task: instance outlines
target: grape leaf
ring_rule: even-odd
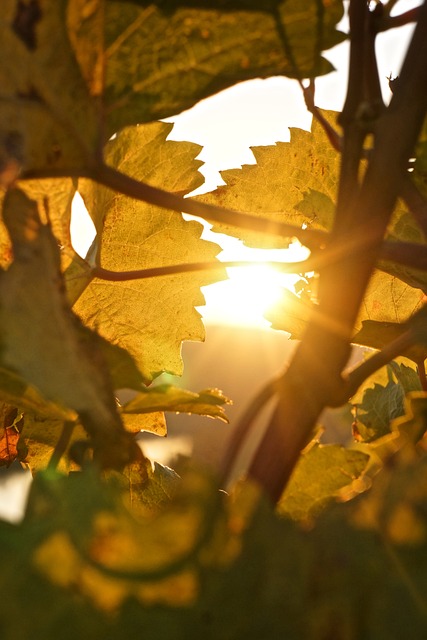
[[[271,322],[272,328],[285,331],[290,334],[290,338],[300,340],[307,326],[311,313],[313,312],[314,306],[307,301],[303,300],[284,287],[281,292],[280,298],[264,315],[267,320]]]
[[[292,0],[277,2],[274,7],[261,2],[227,4],[211,3],[187,7],[180,2],[157,2],[136,4],[97,0],[88,7],[85,0],[74,0],[69,6],[68,23],[71,41],[91,95],[101,95],[109,136],[127,125],[151,121],[173,115],[191,107],[200,100],[238,82],[252,78],[279,75],[309,77],[333,70],[331,64],[321,56],[321,51],[338,44],[345,36],[334,28],[344,12],[340,1]]]
[[[248,211],[264,219],[289,223],[300,227],[304,224],[320,229],[329,230],[332,224],[338,179],[340,156],[332,147],[323,129],[314,119],[311,133],[292,127],[290,142],[277,142],[274,146],[256,147],[251,148],[257,164],[244,166],[240,169],[227,170],[220,173],[227,185],[219,187],[211,193],[197,196],[197,200],[242,211]],[[262,238],[258,233],[245,231],[226,225],[215,224],[212,230],[235,236],[244,240],[247,245],[270,248],[288,246],[285,238]],[[324,111],[323,115],[335,126],[337,113]]]
[[[368,442],[372,441],[390,432],[391,420],[402,415],[404,411],[404,392],[401,386],[393,381],[389,381],[385,387],[375,383],[373,388],[366,389],[361,403],[357,405],[357,435],[358,439]]]
[[[362,323],[362,328],[354,335],[352,340],[356,344],[370,347],[376,349],[381,349],[387,344],[395,340],[407,330],[407,326],[398,323],[386,322],[380,322],[372,320],[364,320]],[[427,358],[427,348],[422,345],[415,345],[409,348],[404,349],[400,355],[408,358],[417,363],[421,362]]]
[[[345,488],[349,489],[354,481],[361,476],[367,465],[369,457],[366,453],[336,445],[322,445],[315,443],[307,451],[303,452],[286,489],[278,504],[279,513],[295,520],[306,520],[319,514],[329,502],[338,496],[340,491]]]
[[[180,349],[182,340],[204,340],[204,331],[200,316],[194,307],[205,303],[200,287],[222,278],[224,271],[201,272],[164,277],[113,283],[96,279],[92,281],[75,305],[76,311],[88,325],[97,329],[102,336],[126,349],[134,359],[147,382],[164,369],[177,375],[182,372]],[[202,226],[194,221],[184,221],[181,214],[161,209],[143,202],[133,200],[93,183],[85,182],[81,187],[84,200],[98,232],[99,259],[102,267],[118,271],[202,261],[213,261],[220,249],[217,245],[200,239]],[[200,149],[197,145],[165,140],[173,125],[162,123],[154,123],[124,130],[107,146],[106,157],[108,162],[120,170],[157,186],[166,184],[170,190],[184,194],[197,187],[203,180],[196,170],[201,164],[194,159]]]
[[[61,281],[59,249],[49,227],[41,224],[38,214],[37,205],[19,190],[9,190],[4,199],[3,216],[12,240],[14,260],[8,271],[0,273],[0,325],[1,329],[0,358],[2,367],[35,388],[37,392],[49,401],[76,412],[101,452],[105,453],[106,465],[127,457],[135,445],[123,427],[116,409],[110,380],[99,347],[99,339],[96,334],[83,327],[78,319],[68,307]]]
[[[126,413],[121,410],[121,417],[126,430],[132,433],[137,434],[143,431],[154,433],[159,436],[167,436],[167,427],[164,413],[161,411],[145,413]]]
[[[401,362],[392,362],[385,367],[389,379],[383,384],[374,381],[372,387],[372,379],[368,378],[362,387],[352,399],[352,404],[357,404],[357,436],[359,440],[370,442],[379,438],[390,432],[392,428],[392,421],[405,413],[405,394],[422,389],[420,381],[415,370]]]
[[[228,422],[227,418],[222,406],[231,402],[218,389],[208,389],[195,393],[176,387],[169,385],[158,385],[155,387],[146,389],[131,400],[122,407],[122,411],[127,414],[134,413],[138,414],[160,410],[165,411],[180,412],[201,415],[205,415]]]
[[[355,326],[355,333],[352,339],[353,343],[378,349],[378,331],[370,331],[375,327],[384,328],[384,340],[391,336],[393,330],[389,328],[393,324],[406,322],[415,312],[423,308],[424,298],[423,292],[408,285],[397,278],[381,271],[376,270],[372,276],[365,295]],[[265,315],[266,319],[270,321],[273,328],[289,332],[293,339],[300,339],[310,318],[311,313],[316,310],[316,306],[302,300],[285,289],[280,300]]]
[[[53,169],[79,167],[86,164],[88,155],[96,148],[98,134],[96,105],[91,101],[69,42],[66,29],[65,14],[67,2],[63,0],[45,0],[41,3],[35,1],[33,9],[38,9],[38,16],[30,31],[25,29],[27,4],[16,0],[3,0],[2,5],[2,16],[0,22],[0,56],[9,63],[1,65],[0,80],[2,91],[0,102],[0,161],[1,171],[11,171],[14,165],[27,169]]]

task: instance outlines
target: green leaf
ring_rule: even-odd
[[[65,11],[68,3],[64,0],[45,0],[41,3],[35,3],[33,16],[26,3],[15,0],[3,0],[0,24],[0,57],[8,63],[2,65],[0,71],[0,83],[2,90],[0,101],[0,164],[2,170],[12,170],[14,165],[28,170],[45,169],[49,170],[81,167],[86,164],[88,155],[96,148],[98,128],[95,104],[91,101],[69,42],[66,28]]]
[[[147,388],[122,407],[122,411],[127,414],[132,413],[138,414],[156,411],[169,411],[186,413],[209,416],[213,418],[218,418],[225,422],[229,422],[222,405],[230,403],[230,400],[223,395],[222,392],[216,389],[207,389],[196,393],[185,390],[169,385],[158,385],[152,388]]]
[[[0,273],[0,325],[1,329],[0,356],[1,367],[33,388],[48,401],[73,411],[80,416],[83,424],[99,447],[111,461],[126,458],[133,444],[123,427],[116,409],[110,381],[99,346],[99,337],[81,325],[79,320],[68,307],[61,279],[59,249],[49,227],[41,224],[36,204],[19,190],[9,190],[4,198],[3,217],[12,240],[14,260],[8,271]]]
[[[363,401],[357,405],[357,425],[358,439],[370,442],[390,432],[391,421],[396,418],[402,415],[404,411],[404,392],[401,386],[390,380],[385,387],[375,383],[373,388],[368,388],[363,395]]]
[[[126,349],[134,359],[147,382],[164,369],[177,375],[183,371],[180,350],[182,340],[204,340],[204,329],[199,314],[193,307],[205,304],[200,287],[222,278],[224,273],[220,271],[202,272],[123,282],[92,281],[75,305],[76,311],[88,325],[97,329],[102,336]],[[180,214],[122,196],[94,183],[85,182],[82,186],[82,194],[98,232],[99,260],[103,268],[122,271],[201,261],[213,261],[220,249],[217,245],[200,239],[202,226],[194,221],[184,221]],[[118,169],[157,186],[166,184],[171,191],[185,194],[200,185],[203,178],[196,172],[201,163],[194,159],[200,149],[197,145],[165,140],[173,125],[155,123],[124,130],[107,146],[106,160]]]
[[[392,421],[405,413],[405,394],[422,389],[420,381],[416,372],[413,368],[402,363],[392,362],[381,370],[387,372],[388,380],[383,383],[376,382],[377,375],[367,379],[358,392],[352,399],[352,404],[357,404],[357,433],[358,439],[368,442],[375,440],[389,433],[393,429]]]
[[[68,26],[76,55],[92,96],[101,95],[109,135],[128,125],[152,121],[179,113],[204,98],[241,81],[253,78],[281,75],[304,78],[326,73],[332,70],[331,64],[321,56],[321,52],[339,43],[345,36],[334,29],[344,13],[341,1],[291,0],[267,4],[258,0],[252,2],[188,4],[177,2],[130,3],[96,0],[88,7],[86,0],[74,0],[69,6]]]
[[[366,468],[369,457],[366,453],[336,445],[322,445],[315,443],[307,451],[303,452],[286,489],[278,505],[279,513],[295,520],[306,520],[319,514],[331,500],[339,496],[340,492],[345,489],[349,492],[354,481],[359,478]]]
[[[320,124],[314,119],[311,133],[297,128],[291,128],[291,142],[278,142],[272,146],[251,148],[256,160],[256,165],[245,165],[240,169],[225,170],[220,174],[227,184],[208,194],[197,196],[197,200],[242,211],[249,211],[260,218],[292,224],[300,227],[304,224],[319,229],[329,230],[332,225],[338,180],[340,159],[339,153],[334,150]],[[271,248],[288,246],[288,239],[280,238],[261,238],[258,233],[244,231],[230,226],[217,224],[213,226],[214,231],[233,235],[244,240],[250,246]],[[335,126],[337,113],[333,112],[322,112],[329,122]]]

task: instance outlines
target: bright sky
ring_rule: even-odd
[[[174,128],[170,137],[176,140],[190,140],[202,145],[203,149],[199,157],[205,163],[201,170],[207,180],[199,192],[208,191],[223,183],[219,171],[253,163],[254,157],[249,146],[271,145],[276,142],[289,140],[289,127],[311,128],[311,116],[306,110],[300,89],[296,82],[282,77],[276,77],[265,80],[255,80],[243,83],[201,102],[191,109],[173,118]],[[228,269],[229,280],[203,288],[207,306],[198,308],[207,324],[227,324],[268,327],[269,323],[263,317],[264,310],[277,300],[282,286],[291,288],[297,277],[282,275],[265,267]],[[338,71],[316,81],[316,102],[319,107],[339,110],[344,103],[348,57],[348,44],[344,43],[325,54],[332,62]],[[389,95],[387,75],[398,76],[402,55],[413,27],[406,27],[398,30],[400,40],[396,41],[396,30],[381,35],[378,39],[378,61],[385,98]],[[302,259],[306,254],[298,253],[297,247],[293,247],[290,254],[285,251],[269,252],[245,248],[238,240],[210,232],[207,224],[203,237],[222,245],[221,260],[244,260],[257,261]],[[419,0],[400,0],[393,13],[399,13],[419,4]],[[83,222],[79,219],[77,231],[71,230],[89,241],[92,235],[91,226],[85,227]]]

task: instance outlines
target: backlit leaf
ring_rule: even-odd
[[[92,96],[101,95],[109,135],[127,125],[151,121],[174,115],[192,106],[200,100],[238,82],[252,78],[285,75],[304,78],[328,72],[333,68],[320,52],[337,44],[345,37],[334,29],[344,10],[340,1],[290,0],[271,4],[258,1],[226,3],[186,3],[171,1],[132,3],[96,0],[89,5],[83,0],[74,0],[69,6],[69,28],[76,55]]]
[[[355,326],[355,332],[352,341],[357,344],[378,349],[379,339],[376,327],[384,327],[383,341],[394,335],[394,325],[405,322],[417,311],[423,308],[424,300],[424,293],[419,289],[415,289],[399,279],[384,272],[377,270],[373,275],[367,289]],[[317,307],[299,298],[285,289],[282,294],[281,300],[264,315],[272,324],[273,328],[278,329],[291,333],[291,338],[300,339],[312,313]],[[414,355],[412,349],[410,354]]]
[[[266,319],[271,322],[272,328],[285,331],[290,334],[290,338],[300,340],[306,328],[313,309],[313,305],[306,301],[302,300],[297,296],[284,287],[281,292],[280,300],[271,307],[265,314]]]
[[[77,312],[88,325],[97,329],[102,336],[126,349],[132,355],[146,381],[163,370],[178,374],[182,372],[180,350],[182,340],[204,340],[204,329],[199,314],[194,307],[205,303],[200,287],[223,277],[223,271],[219,270],[124,282],[108,282],[94,279],[74,306]],[[200,239],[202,226],[194,221],[184,221],[180,214],[122,196],[96,184],[85,182],[82,186],[82,193],[99,235],[99,258],[101,266],[107,269],[122,271],[201,261],[213,261],[220,249],[217,245]],[[173,126],[163,123],[155,123],[124,130],[108,144],[106,155],[108,162],[120,170],[158,186],[166,186],[172,191],[184,194],[201,185],[202,177],[196,172],[201,163],[194,159],[200,149],[197,145],[165,140]]]
[[[340,159],[339,153],[333,149],[323,129],[314,119],[311,133],[297,128],[291,128],[291,142],[278,142],[272,146],[252,148],[257,164],[253,165],[245,165],[240,169],[225,170],[220,174],[227,184],[208,194],[197,196],[198,200],[242,211],[248,211],[264,219],[289,223],[300,227],[304,224],[320,229],[330,230],[333,219]],[[212,230],[240,237],[250,246],[271,248],[287,246],[286,239],[281,238],[267,239],[254,232],[249,232],[228,226],[215,224]],[[335,126],[337,114],[333,112],[323,112],[324,116]]]
[[[287,487],[278,505],[279,513],[295,520],[305,520],[320,513],[330,501],[337,497],[344,488],[350,489],[351,485],[365,470],[369,457],[366,453],[336,445],[326,445],[314,444],[307,451],[303,452]]]
[[[158,385],[158,386],[146,389],[130,401],[124,405],[122,409],[125,414],[134,413],[139,414],[158,410],[178,412],[201,415],[205,415],[228,422],[223,406],[231,402],[218,389],[208,389],[195,393],[176,387],[168,385]]]

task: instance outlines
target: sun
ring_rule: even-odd
[[[227,268],[229,279],[203,288],[206,305],[198,308],[206,324],[214,324],[266,328],[270,326],[268,321],[264,317],[264,313],[280,300],[282,288],[293,289],[293,285],[299,279],[298,275],[285,274],[263,263],[268,262],[286,262],[304,260],[310,252],[298,243],[292,244],[289,249],[271,250],[248,248],[236,239],[212,233],[209,238],[219,243],[223,249],[218,257],[222,261],[247,261],[252,263],[250,266]]]

